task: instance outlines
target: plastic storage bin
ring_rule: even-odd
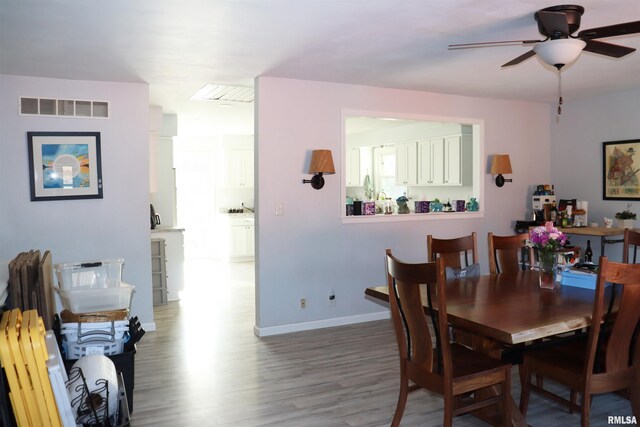
[[[87,355],[96,354],[110,356],[122,353],[124,348],[124,344],[128,339],[129,321],[125,320],[123,321],[84,323],[64,323],[60,325],[60,334],[62,338],[62,346],[64,350],[66,359],[70,360],[74,360]]]
[[[123,259],[111,259],[105,260],[72,263],[63,263],[55,264],[54,268],[57,276],[59,287],[66,290],[111,288],[120,286],[122,273]]]
[[[116,287],[100,289],[86,289],[68,290],[56,288],[61,300],[63,307],[73,313],[85,313],[120,310],[130,308],[131,298],[135,287],[125,283],[120,283],[120,286]]]

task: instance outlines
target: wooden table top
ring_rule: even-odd
[[[593,307],[594,291],[575,287],[563,286],[554,290],[540,289],[538,282],[538,272],[529,270],[513,274],[486,275],[478,277],[452,280],[447,282],[447,310],[450,323],[459,328],[508,344],[515,344],[568,332],[589,326]],[[389,301],[387,286],[366,288],[365,294],[378,300]],[[426,290],[423,290],[423,304],[426,308]]]
[[[624,228],[620,228],[614,227],[609,228],[600,226],[601,227],[569,227],[565,228],[561,227],[557,227],[561,232],[568,234],[578,235],[601,236],[599,237],[607,236],[611,236],[624,235]]]

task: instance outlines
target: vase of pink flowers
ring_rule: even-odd
[[[536,249],[538,256],[539,263],[538,267],[539,275],[539,284],[541,288],[548,289],[553,289],[555,286],[555,275],[557,264],[557,258],[556,253],[564,247],[567,239],[566,235],[558,230],[551,222],[546,222],[544,226],[536,227],[530,230],[527,245]]]

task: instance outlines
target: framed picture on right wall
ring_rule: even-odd
[[[640,200],[640,139],[635,140],[613,141],[603,143],[603,199],[608,200]]]

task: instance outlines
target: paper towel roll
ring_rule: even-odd
[[[84,376],[89,393],[94,396],[100,396],[103,400],[107,400],[107,390],[108,392],[108,400],[107,404],[108,412],[108,416],[112,416],[117,413],[118,407],[118,385],[116,369],[114,364],[108,357],[101,355],[90,355],[81,358],[73,364],[73,368],[80,368]],[[76,411],[81,399],[77,399],[81,394],[81,390],[76,388],[68,390],[71,402],[79,402],[73,407]],[[108,385],[105,390],[104,383],[102,380],[106,380]]]

